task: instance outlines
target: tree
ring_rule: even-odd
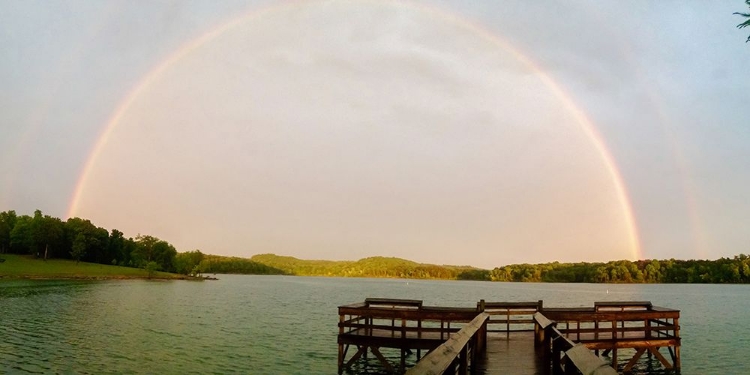
[[[86,247],[86,251],[82,258],[85,261],[108,264],[112,261],[108,254],[109,233],[106,229],[97,227],[88,220],[76,217],[67,219],[64,225],[66,240],[67,238],[68,248],[72,249],[73,243],[79,234],[84,236]]]
[[[153,261],[149,261],[144,267],[148,274],[148,279],[152,278],[159,269],[159,265],[155,262]]]
[[[86,238],[83,233],[78,233],[75,238],[73,242],[72,249],[70,253],[74,260],[75,258],[77,265],[81,257],[85,255],[86,251]]]
[[[15,211],[11,210],[10,211],[0,212],[0,254],[10,250],[11,240],[11,231],[15,226],[17,218]]]
[[[127,266],[132,267],[137,267],[137,264],[134,259],[134,252],[136,254],[137,244],[133,238],[128,238],[123,240],[123,258],[122,263]]]
[[[191,251],[177,254],[175,261],[175,268],[178,273],[187,275],[192,274],[196,274],[199,270],[198,266],[204,258],[204,254],[199,251],[201,250],[194,250],[196,251]]]
[[[32,252],[40,255],[46,260],[54,252],[64,247],[64,231],[62,221],[58,218],[52,217],[48,215],[42,215],[41,210],[36,210],[32,223],[32,233],[34,245]]]
[[[750,13],[746,13],[736,12],[732,14],[743,16],[742,17],[748,18],[747,20],[737,25],[737,28],[741,29],[750,26]],[[745,0],[745,2],[750,8],[750,0]],[[750,36],[749,36],[746,41],[747,42],[745,43],[750,42]]]
[[[34,243],[32,229],[32,218],[26,214],[18,217],[10,233],[10,246],[11,252],[18,254],[31,254]]]
[[[133,265],[136,267],[145,267],[146,264],[154,259],[154,246],[159,240],[158,238],[151,236],[138,234],[135,239],[136,247],[133,251],[131,255],[133,260]]]
[[[153,261],[159,266],[161,270],[169,272],[174,271],[175,258],[177,254],[176,249],[169,243],[152,236],[144,235],[138,235],[135,240],[136,246],[132,253],[133,264],[138,267],[145,267],[148,263]]]
[[[159,266],[160,270],[168,272],[174,272],[175,270],[174,263],[175,265],[175,259],[177,252],[174,246],[165,241],[159,241],[154,244],[153,249],[153,254],[154,260]]]
[[[112,258],[109,249],[109,230],[99,227],[95,227],[92,236],[88,238],[88,243],[89,251],[94,252],[89,258],[89,260],[102,264],[111,264]]]
[[[114,264],[125,265],[125,240],[124,236],[122,232],[116,229],[112,229],[108,240],[109,248],[108,252],[110,257],[112,258],[111,263]]]

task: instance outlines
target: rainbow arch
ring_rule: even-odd
[[[614,188],[625,219],[625,226],[628,233],[628,246],[632,260],[643,259],[637,226],[631,202],[621,173],[603,138],[587,115],[575,102],[569,93],[564,90],[542,67],[507,41],[479,23],[475,23],[439,8],[419,4],[400,2],[387,2],[385,6],[405,7],[431,16],[469,31],[510,54],[534,72],[544,84],[561,102],[577,121],[581,130],[590,141],[602,159]],[[67,217],[75,216],[86,188],[88,177],[102,151],[108,142],[111,135],[133,103],[159,76],[180,60],[207,43],[213,40],[225,32],[241,24],[271,13],[279,12],[297,7],[311,6],[320,2],[306,2],[298,1],[274,5],[248,12],[221,24],[217,27],[186,43],[161,61],[137,82],[118,105],[104,126],[87,159],[77,182],[67,210]],[[382,6],[382,2],[370,2]]]

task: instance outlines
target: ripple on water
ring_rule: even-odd
[[[337,349],[336,340],[337,306],[373,296],[422,299],[432,304],[446,303],[473,306],[479,298],[503,300],[545,299],[545,304],[553,305],[552,297],[568,289],[573,304],[588,305],[591,285],[476,283],[460,283],[421,281],[412,283],[416,288],[401,288],[402,282],[397,280],[300,278],[256,276],[223,276],[221,281],[203,283],[127,281],[115,282],[38,281],[0,282],[0,373],[120,374],[240,373],[263,374],[335,374]],[[655,304],[682,309],[683,374],[732,373],[745,366],[743,353],[750,345],[750,329],[729,322],[741,321],[750,309],[750,289],[718,286],[653,285],[638,286],[614,285],[609,288],[625,299],[652,300]],[[383,371],[377,360],[370,356],[370,362],[356,363],[353,372],[379,375]],[[635,373],[650,373],[658,364],[642,360]],[[392,363],[399,363],[398,353],[384,352]]]

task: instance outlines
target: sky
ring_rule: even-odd
[[[354,260],[375,255],[403,258],[426,263],[493,267],[516,263],[603,261],[626,259],[715,259],[750,252],[750,80],[748,31],[735,28],[745,19],[731,13],[749,10],[743,1],[502,1],[210,1],[0,1],[0,209],[31,215],[35,209],[59,218],[82,217],[131,237],[147,233],[172,243],[180,251],[199,249],[205,253],[246,257],[267,252],[307,259]]]

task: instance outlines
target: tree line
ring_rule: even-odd
[[[256,255],[249,259],[205,254],[198,250],[178,253],[174,246],[165,241],[149,235],[138,235],[134,238],[127,238],[118,229],[108,230],[92,224],[89,220],[75,217],[64,221],[35,210],[34,216],[16,214],[13,210],[0,212],[0,253],[30,254],[43,259],[56,258],[140,268],[185,274],[218,273],[354,277],[386,277],[397,278],[479,280],[513,282],[576,282],[599,283],[750,283],[750,257],[744,254],[716,260],[645,260],[633,261],[621,260],[602,263],[573,263],[513,264],[488,270],[471,267],[424,264],[398,258],[376,256],[353,261],[304,260],[292,257],[269,254]]]
[[[488,270],[471,267],[424,264],[397,258],[381,257],[371,257],[353,261],[337,261],[303,260],[292,257],[269,254],[254,255],[250,260],[273,267],[289,275],[356,277],[389,277],[398,278],[476,280],[510,282],[620,283],[750,283],[750,257],[742,254],[731,258],[723,258],[716,260],[645,260],[633,261],[621,260],[604,263],[562,263],[558,262],[539,264],[513,264]]]
[[[398,258],[377,256],[365,258],[355,261],[302,260],[294,257],[271,254],[254,255],[250,260],[258,263],[267,265],[282,271],[286,274],[304,276],[358,277],[408,278],[413,279],[472,279],[470,272],[481,271],[471,267],[424,264]]]
[[[0,212],[0,253],[29,254],[42,259],[54,258],[140,268],[170,272],[184,271],[186,258],[191,254],[179,256],[174,246],[165,241],[149,235],[139,235],[134,238],[126,238],[121,231],[114,229],[110,231],[95,225],[88,220],[76,217],[63,221],[58,218],[42,214],[41,210],[36,210],[33,215],[17,215],[14,210]]]
[[[76,217],[65,220],[43,214],[40,210],[36,210],[33,215],[17,215],[14,210],[0,212],[0,254],[5,253],[28,255],[43,259],[68,259],[93,263],[141,268],[151,271],[161,271],[191,275],[198,275],[202,273],[275,274],[285,274],[281,270],[243,258],[208,255],[196,250],[179,253],[172,244],[151,235],[138,235],[134,238],[125,237],[123,233],[117,229],[109,230],[95,225],[88,220]]]
[[[750,283],[750,257],[742,254],[729,258],[721,258],[717,260],[644,260],[632,261],[622,260],[603,263],[571,263],[517,264],[496,268],[487,273],[487,280],[498,281],[537,282],[575,282],[598,283]]]

